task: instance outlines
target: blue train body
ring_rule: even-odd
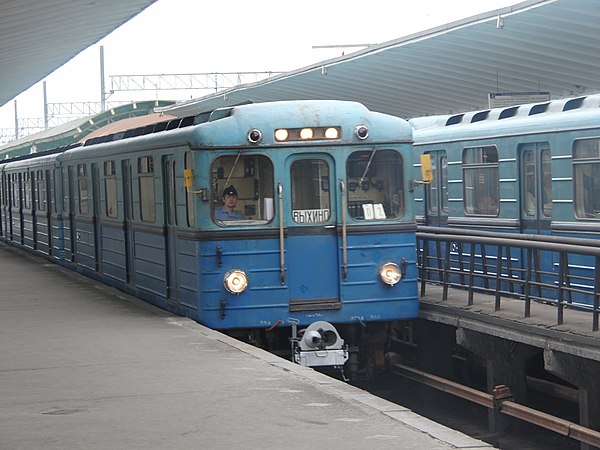
[[[88,141],[85,145],[0,163],[2,177],[1,220],[2,239],[135,295],[169,311],[195,319],[209,327],[241,334],[307,327],[316,322],[334,324],[356,337],[370,328],[387,328],[395,321],[417,317],[418,312],[414,208],[408,180],[412,167],[412,128],[402,119],[371,112],[358,103],[330,101],[297,101],[237,106]],[[222,211],[230,186],[235,190],[236,212]]]
[[[434,175],[431,185],[417,188],[416,197],[417,221],[427,225],[508,233],[539,234],[568,237],[596,238],[600,230],[600,171],[600,95],[589,96],[445,116],[412,119],[410,123],[414,127],[415,153],[431,155]],[[569,264],[571,273],[593,279],[593,257],[574,256]],[[552,271],[558,264],[557,260],[547,259],[542,262],[541,270]],[[513,265],[517,268],[529,269],[522,255],[514,255]],[[581,304],[591,304],[593,295],[579,297]],[[587,289],[593,294],[593,286],[588,282]]]

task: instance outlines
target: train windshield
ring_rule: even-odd
[[[396,151],[371,149],[367,151],[358,151],[351,154],[348,158],[346,168],[347,176],[348,206],[348,214],[356,220],[376,220],[396,218],[404,214],[403,169],[403,162],[401,157]]]
[[[260,155],[243,155],[242,154],[223,156],[216,159],[212,166],[211,177],[213,208],[213,218],[217,224],[226,226],[231,225],[254,225],[265,224],[272,220],[274,213],[274,185],[273,164],[267,157]]]

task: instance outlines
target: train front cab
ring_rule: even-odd
[[[222,152],[213,158],[209,153],[197,153],[196,173],[204,167],[210,167],[211,214],[201,219],[203,226],[212,230],[204,234],[199,253],[200,321],[213,328],[228,330],[231,334],[242,336],[249,330],[260,330],[255,339],[268,339],[264,331],[284,330],[285,339],[289,339],[291,327],[299,330],[296,361],[310,365],[339,365],[341,360],[324,350],[338,350],[343,341],[335,339],[327,345],[324,337],[315,341],[302,338],[315,322],[334,324],[348,344],[364,340],[365,335],[380,333],[393,321],[414,318],[418,312],[416,281],[415,226],[407,169],[411,167],[410,143],[403,144],[359,146],[275,148],[271,150]],[[240,220],[218,220],[214,211],[220,207],[223,189],[234,185],[238,195],[237,209],[245,216]],[[327,326],[319,326],[324,335],[333,335]],[[307,357],[321,351],[322,360]],[[207,204],[200,202],[199,210]]]

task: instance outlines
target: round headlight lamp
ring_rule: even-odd
[[[390,286],[394,286],[396,284],[400,281],[402,276],[400,268],[398,265],[392,262],[388,262],[383,264],[380,268],[379,273],[380,279],[386,284]]]
[[[223,281],[224,286],[227,291],[233,294],[239,294],[245,291],[247,287],[248,283],[247,276],[245,272],[239,269],[232,269],[225,274]]]

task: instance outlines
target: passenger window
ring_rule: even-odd
[[[12,208],[16,208],[20,207],[20,194],[19,179],[17,174],[16,173],[11,175],[12,183]]]
[[[23,208],[28,209],[30,208],[31,186],[30,176],[29,172],[25,172],[23,175],[24,179],[23,184]]]
[[[154,173],[153,158],[150,156],[138,158],[139,195],[140,197],[140,212],[141,220],[147,222],[155,222],[155,203],[154,180]]]
[[[87,176],[86,165],[84,164],[79,164],[77,167],[78,187],[79,197],[79,213],[83,215],[88,215],[89,207]]]
[[[46,203],[47,199],[46,186],[45,172],[42,170],[38,170],[36,178],[36,187],[35,191],[36,197],[36,209],[39,211],[46,211]]]
[[[116,167],[114,161],[104,161],[104,174],[106,206],[106,217],[115,218],[118,216],[117,188]]]
[[[587,219],[600,219],[600,190],[600,138],[595,138],[575,141],[573,149],[574,195],[574,205],[576,217]]]
[[[186,190],[186,207],[187,225],[190,227],[194,227],[196,222],[195,217],[195,211],[194,194],[187,189]],[[193,169],[193,152],[189,151],[185,153],[185,163],[184,169]]]
[[[498,154],[496,146],[485,146],[481,147],[465,148],[463,151],[463,189],[465,214],[470,215],[485,215],[496,216],[499,212],[499,175]]]
[[[358,151],[351,154],[348,159],[346,166],[347,177],[348,215],[357,220],[367,220],[396,218],[402,215],[405,209],[403,186],[403,161],[398,152],[390,150],[374,150],[368,151]]]
[[[324,160],[318,159],[303,159],[292,162],[291,171],[291,188],[292,218],[295,223],[310,224],[327,222],[330,218],[331,212],[330,206],[329,165]]]
[[[213,217],[215,222],[220,225],[255,225],[268,223],[274,217],[275,202],[273,165],[269,158],[259,155],[245,155],[237,154],[217,158],[212,165],[211,172],[211,178],[213,209]]]
[[[534,152],[531,150],[525,150],[523,153],[524,177],[523,176],[524,205],[524,212],[526,216],[534,216],[536,212],[536,203],[537,205],[536,196],[536,168],[534,156]]]
[[[552,182],[551,159],[551,150],[549,149],[543,149],[541,153],[542,165],[541,167],[542,171],[542,212],[545,217],[551,218],[553,209]]]

